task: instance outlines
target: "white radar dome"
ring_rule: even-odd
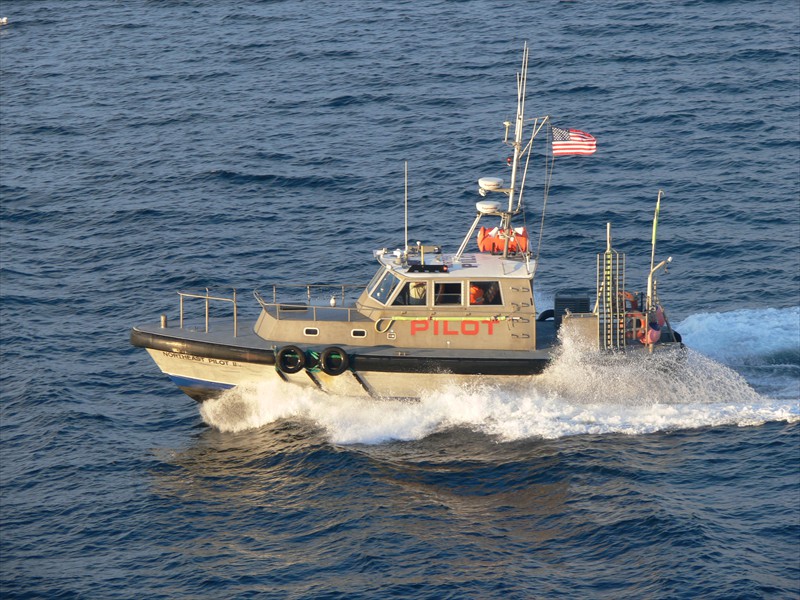
[[[503,186],[504,181],[500,178],[492,177],[484,177],[479,179],[478,184],[480,188],[489,191],[500,190]]]
[[[500,211],[500,203],[496,201],[483,200],[476,203],[476,208],[479,213],[484,214],[494,214]]]

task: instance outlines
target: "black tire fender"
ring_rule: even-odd
[[[329,375],[334,376],[340,375],[349,369],[350,360],[346,352],[339,347],[333,346],[325,349],[319,356],[319,366],[322,371]]]
[[[280,349],[276,354],[276,366],[282,373],[291,374],[297,373],[305,367],[306,359],[304,352],[296,346],[292,345],[288,345]]]

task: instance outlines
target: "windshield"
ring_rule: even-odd
[[[373,277],[367,286],[367,291],[371,293],[384,274],[386,272],[384,268],[380,268]]]
[[[400,281],[392,272],[386,272],[385,276],[380,281],[374,288],[370,294],[372,298],[384,304],[386,304]]]

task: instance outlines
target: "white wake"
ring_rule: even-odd
[[[330,395],[277,381],[231,390],[220,398],[203,403],[200,411],[206,423],[224,432],[257,428],[281,419],[305,418],[324,430],[332,442],[342,444],[373,444],[391,440],[415,440],[452,428],[466,428],[508,441],[530,438],[550,439],[573,435],[614,433],[639,434],[680,429],[726,425],[752,426],[772,421],[800,421],[800,388],[795,395],[790,382],[788,396],[768,397],[758,394],[742,376],[720,362],[734,353],[730,336],[745,338],[750,348],[748,356],[794,351],[792,334],[800,338],[800,321],[789,332],[789,337],[749,332],[753,319],[781,321],[784,334],[787,320],[800,314],[800,309],[784,309],[773,315],[764,311],[749,311],[757,314],[723,313],[693,316],[676,326],[690,347],[697,343],[703,353],[690,349],[686,354],[655,355],[644,360],[633,357],[599,357],[594,353],[581,351],[566,340],[559,356],[542,376],[531,378],[528,386],[511,388],[480,386],[450,386],[424,396],[417,402],[382,400]],[[790,375],[790,379],[799,387],[800,377]]]

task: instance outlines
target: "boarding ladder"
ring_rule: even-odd
[[[607,350],[624,349],[626,344],[625,329],[625,307],[623,291],[625,290],[625,255],[617,252],[611,246],[610,222],[607,226],[607,247],[606,251],[597,255],[597,297],[596,312],[598,316],[598,335],[600,347]]]

